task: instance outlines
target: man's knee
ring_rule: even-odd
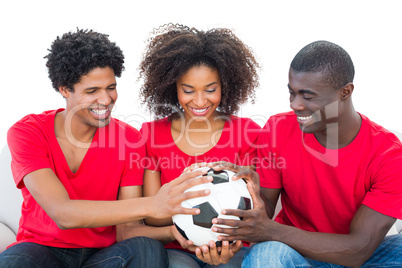
[[[305,260],[299,253],[287,245],[283,243],[274,241],[266,241],[254,245],[250,249],[245,255],[242,267],[265,267],[266,264],[273,265],[277,265],[290,262],[293,263],[296,259],[298,263],[299,262],[304,262]]]

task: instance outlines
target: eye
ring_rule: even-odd
[[[88,94],[96,93],[95,92],[96,90],[90,90],[85,92]]]
[[[307,100],[311,100],[313,98],[311,96],[307,95],[303,95],[303,99]]]
[[[216,88],[212,89],[209,89],[205,91],[208,93],[212,93],[216,91]]]
[[[185,94],[190,94],[194,92],[194,90],[188,89],[182,88],[184,89],[182,89]]]

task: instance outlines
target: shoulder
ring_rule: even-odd
[[[268,131],[269,132],[290,132],[299,131],[300,129],[299,125],[297,122],[297,117],[293,111],[289,112],[280,113],[270,116],[263,128],[264,132]]]
[[[362,121],[367,127],[364,128],[366,133],[362,133],[369,136],[370,138],[375,144],[387,146],[392,146],[393,148],[402,150],[402,144],[398,137],[392,132],[388,130],[380,125],[372,121],[367,117],[361,114],[360,114]]]
[[[54,110],[46,111],[40,114],[30,114],[25,116],[18,121],[9,128],[7,135],[9,139],[18,137],[18,135],[25,135],[29,136],[34,135],[38,133],[43,133],[48,131],[48,130],[53,128],[54,124],[54,118],[56,113],[64,109],[60,109],[58,110]]]
[[[109,125],[105,127],[108,128],[110,135],[113,135],[119,138],[123,137],[129,141],[134,142],[132,141],[137,141],[141,139],[141,134],[139,130],[127,123],[114,118],[111,118]],[[113,134],[110,132],[114,132]]]
[[[152,121],[146,122],[142,124],[141,131],[144,135],[144,133],[149,133],[152,131],[158,130],[160,131],[167,128],[170,124],[171,122],[169,117],[165,117],[165,118]]]
[[[229,119],[229,120],[233,125],[234,126],[244,127],[250,129],[261,129],[261,126],[251,119],[246,117],[239,117],[235,115],[231,115]]]

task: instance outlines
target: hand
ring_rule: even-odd
[[[171,228],[171,232],[175,240],[178,241],[183,248],[193,252],[196,250],[197,246],[194,245],[193,241],[189,240],[188,240],[180,234],[175,225],[172,225]]]
[[[209,245],[204,245],[200,247],[196,248],[195,252],[197,257],[202,261],[211,265],[215,265],[224,264],[228,263],[233,256],[243,247],[243,242],[239,240],[234,243],[230,245],[228,241],[222,241],[222,247],[216,247],[215,241],[210,241]]]
[[[183,173],[189,172],[202,167],[207,167],[208,165],[208,163],[204,162],[200,162],[202,163],[195,163],[187,167],[183,170]]]
[[[208,163],[208,167],[209,167],[217,171],[224,170],[229,170],[236,173],[232,178],[234,180],[243,179],[248,183],[252,182],[254,184],[259,185],[260,181],[258,173],[254,171],[248,167],[239,166],[232,163],[227,162],[223,161],[219,161],[221,162],[216,162]]]
[[[270,240],[267,236],[268,236],[271,229],[271,225],[276,223],[271,220],[266,214],[265,205],[259,194],[259,186],[252,183],[247,183],[247,187],[253,201],[253,209],[249,210],[240,210],[228,209],[222,210],[222,214],[236,216],[242,218],[242,220],[235,220],[229,219],[215,218],[211,221],[215,226],[212,227],[212,231],[220,233],[227,234],[227,236],[219,235],[217,239],[224,241],[228,241],[241,240],[253,242],[258,242]],[[215,224],[231,226],[235,228],[224,228],[215,225]]]
[[[149,207],[151,211],[149,217],[158,218],[167,218],[177,214],[187,214],[194,215],[200,213],[200,209],[190,208],[185,208],[181,206],[181,202],[188,199],[205,196],[209,194],[211,190],[189,191],[184,191],[196,185],[212,182],[212,176],[202,176],[206,174],[208,169],[201,169],[199,170],[193,171],[181,174],[179,177],[172,181],[163,185],[157,193],[157,194],[148,198],[151,200]]]

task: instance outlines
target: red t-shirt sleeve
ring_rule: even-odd
[[[280,168],[277,164],[277,160],[279,155],[278,150],[277,137],[275,137],[276,133],[277,124],[274,124],[275,120],[271,117],[262,129],[258,138],[258,151],[257,149],[258,161],[256,166],[256,170],[260,177],[260,183],[261,187],[270,188],[282,188],[282,180]]]
[[[402,148],[401,144],[395,143],[393,147],[383,153],[383,154],[378,160],[372,169],[374,173],[370,190],[367,193],[362,203],[363,204],[381,213],[391,217],[402,219]]]
[[[118,144],[125,144],[125,161],[124,168],[120,184],[121,187],[127,186],[142,185],[143,183],[144,164],[145,152],[145,143],[140,132],[128,125],[125,125],[125,139],[124,143],[120,141]]]
[[[155,133],[155,127],[157,124],[153,122],[146,122],[148,123],[143,123],[140,131],[143,137],[145,145],[145,151],[144,168],[150,170],[152,170],[160,172],[160,168],[154,146],[156,142],[156,135],[167,135],[163,133]]]
[[[39,169],[48,168],[52,168],[47,153],[45,137],[39,128],[32,124],[32,120],[27,117],[26,120],[22,120],[13,125],[9,130],[7,134],[7,141],[12,157],[11,166],[13,177],[18,188],[23,188],[24,186],[23,179],[25,175]]]
[[[257,142],[259,134],[261,130],[261,127],[251,119],[246,118],[241,122],[244,126],[240,129],[244,132],[241,133],[242,141],[241,147],[239,153],[239,158],[242,163],[236,163],[242,166],[256,165],[257,159]]]

